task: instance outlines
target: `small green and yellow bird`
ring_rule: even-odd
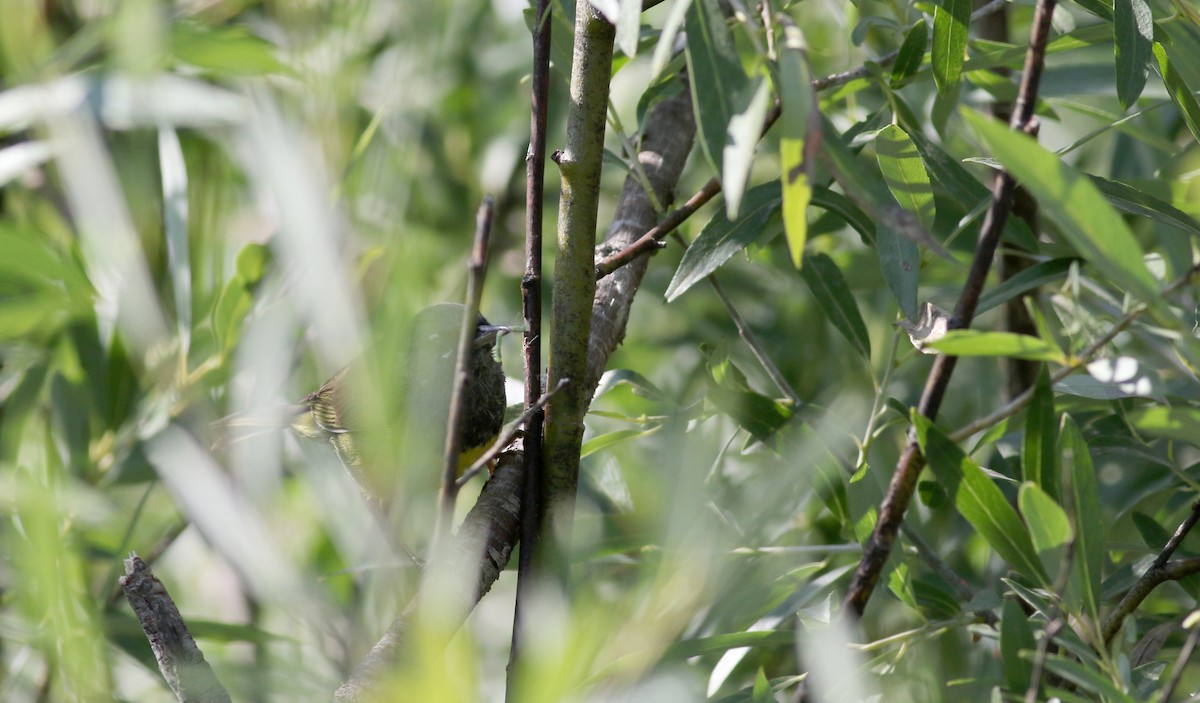
[[[435,451],[440,451],[449,402],[461,323],[466,307],[453,303],[441,303],[422,310],[413,321],[409,330],[402,379],[408,414],[412,425],[403,436],[415,436],[436,443]],[[344,368],[295,405],[288,406],[282,415],[293,430],[306,437],[329,441],[343,464],[360,481],[364,480],[361,439],[372,431],[394,432],[395,428],[382,428],[373,410],[355,401],[356,389],[364,389],[370,381],[361,365],[356,363]],[[460,430],[459,473],[473,464],[496,440],[504,424],[506,401],[504,372],[493,352],[499,336],[510,328],[490,325],[481,313],[477,318]],[[225,425],[263,426],[252,420],[234,418]]]

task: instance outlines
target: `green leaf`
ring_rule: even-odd
[[[877,220],[877,228],[875,234],[877,253],[884,279],[903,313],[910,320],[916,319],[919,313],[917,299],[920,253],[916,243],[899,233],[882,220]]]
[[[936,216],[932,188],[929,177],[915,144],[899,126],[892,124],[877,132],[875,143],[878,161],[885,180],[893,196],[902,207],[916,214],[921,224],[927,230],[932,230]]]
[[[941,0],[935,9],[934,16],[933,42],[931,52],[931,63],[936,85],[940,94],[945,94],[956,86],[960,80],[965,57],[971,10],[971,0]]]
[[[738,112],[731,116],[728,128],[728,140],[724,147],[723,159],[722,192],[724,196],[728,218],[737,219],[743,194],[748,181],[763,123],[770,100],[770,87],[767,80],[760,78],[755,81],[755,87],[747,92],[750,97],[748,103],[740,107]]]
[[[1112,279],[1114,283],[1149,304],[1159,300],[1157,284],[1143,261],[1141,249],[1129,228],[1090,180],[1067,165],[1028,136],[1013,131],[982,114],[966,110],[962,114],[985,141],[997,159],[1037,198],[1042,210],[1053,219],[1070,243],[1093,265]]]
[[[1163,45],[1158,42],[1154,42],[1152,51],[1157,61],[1161,76],[1168,92],[1180,110],[1185,122],[1196,139],[1200,141],[1200,107],[1192,91],[1171,62]]]
[[[769,438],[789,420],[793,414],[790,404],[771,399],[752,390],[748,385],[742,372],[720,351],[709,351],[707,363],[709,371],[707,398],[719,410],[733,419],[756,440],[763,441]]]
[[[930,342],[929,346],[938,351],[952,356],[985,357],[1002,357],[1053,362],[1065,365],[1067,361],[1064,355],[1053,342],[1039,338],[1021,334],[1002,332],[979,331],[969,330],[950,330],[940,339]]]
[[[991,194],[987,187],[975,179],[960,161],[950,156],[938,145],[917,131],[913,131],[909,136],[920,152],[924,163],[930,173],[932,182],[945,191],[968,212],[990,200]],[[1005,226],[1005,238],[1030,251],[1038,251],[1038,241],[1025,222],[1019,218],[1008,217]]]
[[[1018,491],[1018,504],[1034,546],[1045,568],[1048,573],[1058,573],[1065,553],[1066,546],[1074,537],[1070,520],[1061,506],[1040,487],[1032,482],[1024,482]]]
[[[1149,61],[1151,57],[1154,28],[1151,10],[1146,0],[1123,0],[1114,3],[1114,17],[1113,24],[1117,86],[1117,94],[1122,106],[1127,109],[1136,102],[1144,87]]]
[[[1009,692],[1023,695],[1029,684],[1032,673],[1032,663],[1026,658],[1019,655],[1021,651],[1031,652],[1037,647],[1028,617],[1015,598],[1008,597],[1004,599],[1000,625],[1000,650],[1005,686]]]
[[[999,555],[1015,570],[1043,586],[1050,586],[1050,581],[1035,550],[1028,530],[1001,491],[988,477],[980,467],[926,418],[917,414],[914,421],[921,447],[930,468],[954,503],[958,511]]]
[[[641,0],[620,0],[619,14],[614,23],[616,30],[615,43],[625,56],[632,58],[636,57],[640,36],[640,20],[642,9]]]
[[[798,28],[788,24],[784,29],[784,47],[779,57],[779,83],[777,89],[781,102],[780,148],[784,230],[793,266],[801,268],[807,236],[807,207],[812,198],[816,151],[819,146],[821,121],[814,109],[816,97],[811,84],[811,74]]]
[[[925,49],[928,42],[928,25],[922,17],[907,31],[905,38],[898,52],[896,60],[892,67],[890,81],[892,88],[898,88],[907,83],[909,78],[914,75],[921,66],[924,59]]]
[[[867,214],[856,204],[844,195],[822,186],[813,186],[811,204],[824,209],[837,215],[849,226],[857,232],[865,243],[874,243],[875,225]]]
[[[1029,291],[1055,282],[1065,277],[1072,264],[1080,260],[1076,258],[1058,258],[1040,262],[1021,271],[1017,274],[1005,280],[999,285],[986,291],[980,298],[976,311],[976,315],[1005,303]]]
[[[624,429],[602,434],[591,438],[582,445],[580,456],[582,458],[625,442],[647,436],[656,433],[661,427],[656,425],[647,429]]]
[[[665,295],[668,302],[675,300],[692,286],[717,269],[738,252],[758,239],[763,234],[765,222],[781,206],[780,183],[776,181],[751,188],[746,194],[739,218],[731,222],[722,211],[714,215],[685,253]]]
[[[1033,390],[1033,395],[1026,413],[1025,430],[1022,448],[1023,478],[1038,485],[1053,499],[1060,494],[1057,444],[1058,424],[1048,370],[1042,365]]]
[[[803,280],[813,294],[825,315],[834,326],[866,359],[870,359],[870,342],[868,333],[853,295],[836,263],[827,255],[823,253],[810,254],[808,265],[800,271]]]
[[[1143,191],[1121,182],[1109,180],[1092,174],[1090,178],[1114,207],[1124,212],[1143,217],[1184,232],[1191,236],[1200,238],[1200,224],[1190,215],[1167,202],[1149,195]]]
[[[1130,411],[1127,416],[1129,422],[1137,430],[1154,436],[1178,440],[1200,447],[1200,409],[1186,406],[1167,407],[1163,406],[1151,406]]]
[[[776,700],[773,694],[770,683],[766,677],[761,666],[756,673],[753,687],[752,698],[753,703],[772,703]]]
[[[722,176],[724,172],[722,161],[728,127],[733,116],[735,108],[743,99],[749,80],[740,62],[733,39],[716,0],[693,0],[686,13],[685,24],[687,39],[686,52],[689,78],[702,149],[709,161],[715,175]]]
[[[228,25],[212,27],[190,22],[178,22],[172,26],[171,48],[172,54],[181,61],[223,76],[247,77],[291,72],[276,56],[274,46],[251,32],[243,25]]]
[[[1074,557],[1072,564],[1071,590],[1081,599],[1087,615],[1098,622],[1101,587],[1101,574],[1104,557],[1103,540],[1107,532],[1100,513],[1099,490],[1088,446],[1079,430],[1069,415],[1064,415],[1060,429],[1060,453],[1065,469],[1065,474],[1070,479],[1071,501],[1074,511],[1076,540]]]

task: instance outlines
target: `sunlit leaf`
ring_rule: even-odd
[[[965,56],[972,3],[968,0],[939,0],[934,13],[933,41],[931,51],[931,63],[934,77],[939,93],[945,94],[957,85],[961,77]]]
[[[881,171],[893,196],[902,207],[916,214],[919,221],[928,230],[932,230],[936,214],[930,179],[915,145],[905,132],[898,125],[889,125],[878,132],[875,142],[877,156]]]
[[[782,109],[780,123],[780,150],[784,229],[793,265],[801,268],[807,236],[807,207],[813,196],[812,192],[815,167],[815,155],[819,146],[821,121],[814,109],[816,97],[811,86],[811,73],[803,47],[803,40],[797,27],[789,25],[784,28],[785,43],[779,58],[779,81],[778,90]]]
[[[1070,520],[1061,506],[1040,487],[1032,482],[1024,482],[1018,491],[1018,504],[1034,546],[1040,557],[1043,565],[1048,573],[1058,573],[1065,551],[1065,547],[1074,537]]]
[[[1089,179],[1068,166],[1029,137],[1011,130],[992,119],[972,111],[964,111],[963,115],[985,141],[996,157],[1037,199],[1042,208],[1055,222],[1071,244],[1093,265],[1119,285],[1145,302],[1158,302],[1158,286],[1143,262],[1141,248],[1120,215],[1112,208]]]
[[[1185,122],[1196,139],[1200,141],[1200,105],[1197,101],[1192,91],[1171,61],[1163,45],[1158,42],[1154,42],[1152,51],[1157,61],[1158,68],[1166,89],[1179,108]]]
[[[1139,431],[1158,437],[1168,438],[1186,442],[1195,446],[1200,446],[1200,408],[1179,405],[1171,407],[1156,405],[1131,410],[1128,415],[1129,423]]]
[[[1066,364],[1065,355],[1053,342],[1039,338],[1015,333],[966,330],[950,330],[940,339],[929,344],[939,352],[955,356],[969,356],[1002,357],[1054,362],[1060,364]]]
[[[748,181],[764,119],[770,100],[770,83],[763,78],[758,78],[751,89],[746,90],[750,96],[747,104],[739,106],[737,112],[730,117],[728,129],[728,139],[723,150],[722,194],[725,198],[727,213],[730,219],[736,219]]]

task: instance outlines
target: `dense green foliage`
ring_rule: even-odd
[[[638,1],[594,2],[618,27],[599,222],[607,224],[650,106],[691,87],[698,139],[677,195],[680,202],[715,175],[725,192],[680,228],[691,248],[673,243],[652,258],[626,333],[588,415],[568,592],[545,589],[532,601],[516,700],[787,700],[810,668],[819,700],[1022,700],[1036,672],[1039,700],[1154,700],[1182,673],[1175,700],[1200,686],[1200,670],[1181,659],[1200,587],[1193,535],[1172,556],[1176,571],[1126,618],[1112,613],[1187,515],[1200,490],[1200,351],[1195,284],[1200,126],[1200,10],[1189,0],[1075,0],[1058,6],[1037,106],[1038,138],[1014,133],[988,112],[1015,99],[1033,5],[1014,1],[972,17],[968,1],[765,3],[669,0],[641,13]],[[412,596],[420,577],[402,548],[425,554],[435,520],[440,443],[415,426],[421,411],[395,396],[406,321],[431,303],[462,298],[475,207],[486,192],[499,201],[483,309],[493,322],[518,323],[521,305],[524,158],[528,136],[529,9],[515,1],[452,3],[54,0],[6,3],[0,23],[0,424],[0,700],[169,701],[146,642],[115,584],[128,551],[150,558],[234,700],[326,700]],[[216,420],[296,400],[359,354],[373,373],[361,401],[401,430],[366,447],[392,495],[389,527],[378,523],[331,452],[275,430],[244,437]],[[408,696],[436,700],[500,700],[504,690],[515,575],[504,575],[445,654],[429,651],[399,681]],[[901,536],[861,622],[839,620],[840,602],[910,430],[929,459]],[[927,303],[954,309],[1000,166],[1029,190],[1003,232],[1008,274],[992,272],[972,331],[928,336],[916,324]],[[549,149],[563,143],[574,6],[554,5]],[[912,417],[932,359],[913,344],[962,356],[937,419]],[[742,341],[710,275],[754,333],[766,364]],[[509,379],[521,379],[519,341],[500,342]],[[1027,310],[1028,336],[1006,332],[1005,314]],[[550,164],[546,222],[555,222],[557,175]],[[1004,410],[1021,378],[1036,379],[1025,401]],[[760,124],[778,99],[781,120],[760,140]]]

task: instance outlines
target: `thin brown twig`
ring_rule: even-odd
[[[1170,579],[1182,569],[1186,570],[1191,562],[1200,562],[1200,560],[1187,560],[1171,563],[1170,558],[1186,536],[1200,520],[1200,499],[1192,504],[1190,512],[1177,528],[1151,565],[1105,619],[1102,628],[1104,642],[1108,643],[1120,628],[1126,617],[1134,611],[1156,586]]]
[[[541,330],[542,326],[542,270],[544,191],[550,66],[551,18],[551,0],[537,0],[532,37],[533,52],[530,131],[530,142],[526,157],[525,271],[521,284],[524,323],[523,354],[524,401],[527,411],[535,407],[542,394]],[[543,465],[542,458],[544,410],[539,406],[528,418],[524,440],[524,472],[522,489],[520,539],[525,548],[520,550],[506,693],[506,698],[512,700],[516,666],[521,650],[521,633],[524,616],[523,603],[528,600],[533,579],[533,555],[537,547],[543,511],[542,500]]]
[[[890,553],[916,487],[917,477],[924,463],[915,432],[910,430],[908,441],[880,506],[879,516],[843,600],[843,611],[861,616]],[[1011,206],[1015,182],[1005,169],[994,178],[992,201],[983,222],[975,255],[951,322],[952,329],[968,328],[971,322]],[[1038,91],[1055,0],[1039,0],[1033,23],[1020,86],[1010,125],[1014,131],[1030,132],[1036,124],[1033,113]],[[931,419],[936,417],[957,361],[955,356],[938,355],[930,372],[917,409],[923,415]]]
[[[1054,608],[1058,611],[1054,617],[1050,618],[1045,627],[1035,655],[1029,681],[1024,698],[1025,703],[1036,703],[1038,690],[1041,686],[1041,680],[1054,638],[1066,623],[1062,616],[1062,609],[1060,604],[1067,587],[1074,555],[1075,541],[1073,540],[1067,543],[1061,564],[1052,591],[1056,598]]]
[[[460,429],[463,422],[465,399],[470,381],[468,369],[474,349],[475,332],[486,270],[488,247],[494,210],[494,199],[488,195],[481,204],[477,213],[473,246],[468,261],[468,273],[465,309],[459,335],[454,376],[451,393],[444,453],[444,468],[435,533],[431,545],[431,559],[450,532],[458,486],[456,482],[460,449],[462,442]]]
[[[521,416],[510,426],[508,430],[499,435],[495,442],[458,477],[456,483],[459,489],[479,473],[501,453],[505,450],[534,414],[540,412],[553,395],[563,388],[570,380],[562,378],[556,386],[543,395],[531,406],[525,409]]]
[[[1177,657],[1171,677],[1167,684],[1159,693],[1155,700],[1164,701],[1169,701],[1174,691],[1181,679],[1184,668],[1194,651],[1198,641],[1200,641],[1200,624],[1193,623],[1187,638]],[[1191,616],[1184,621],[1192,620]],[[1195,700],[1193,695],[1189,700]]]

